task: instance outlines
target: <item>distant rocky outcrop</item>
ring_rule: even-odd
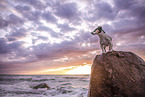
[[[40,83],[40,84],[32,86],[30,86],[31,88],[36,89],[41,88],[45,88],[50,89],[50,87],[45,83]]]
[[[108,52],[104,54],[100,55],[97,55],[94,60],[92,67],[89,90],[88,97],[145,97],[145,61],[138,56],[131,52],[117,51],[111,51],[113,52]]]

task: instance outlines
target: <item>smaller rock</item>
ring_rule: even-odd
[[[42,83],[40,84],[39,84],[35,86],[31,87],[34,89],[43,88],[51,89],[50,88],[46,83]]]
[[[67,90],[63,89],[66,87],[61,87],[57,89],[58,92],[64,94],[73,92],[71,90]]]

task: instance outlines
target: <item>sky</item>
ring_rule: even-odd
[[[0,74],[90,74],[91,69],[91,65],[95,56],[101,53],[99,42],[99,37],[91,34],[97,26],[102,26],[104,31],[112,37],[113,41],[113,49],[116,51],[130,51],[136,54],[145,60],[145,0],[0,0]]]

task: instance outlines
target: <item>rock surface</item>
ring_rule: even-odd
[[[90,81],[90,85],[89,90],[88,97],[145,97],[145,61],[138,56],[131,52],[117,51],[113,51],[105,54],[99,55],[96,56],[93,63],[92,68]]]
[[[43,88],[51,89],[50,88],[46,83],[42,83],[34,86],[30,86],[34,89]]]

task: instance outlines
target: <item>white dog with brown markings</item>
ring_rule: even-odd
[[[109,51],[110,51],[114,50],[112,48],[113,46],[112,39],[109,35],[104,32],[106,31],[103,31],[101,26],[97,26],[99,27],[97,28],[92,32],[90,33],[93,35],[98,35],[100,39],[100,44],[102,51],[102,53],[106,53],[106,47],[109,46]]]

